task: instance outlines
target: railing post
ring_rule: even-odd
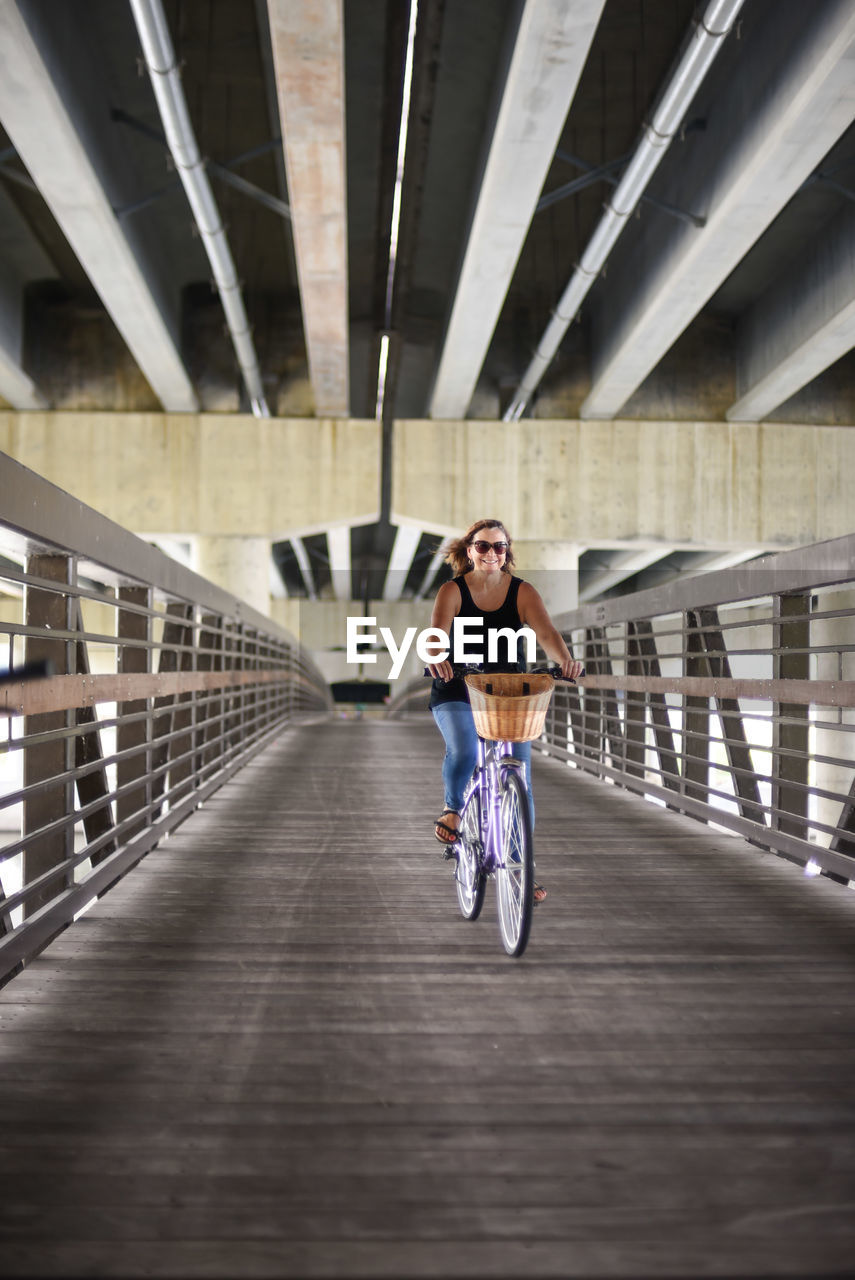
[[[152,701],[152,770],[162,769],[161,773],[152,779],[152,801],[155,807],[154,818],[160,815],[164,795],[192,774],[192,761],[185,761],[171,765],[172,761],[184,751],[190,742],[192,714],[192,694],[161,695]],[[170,601],[166,608],[158,666],[158,673],[169,673],[190,670],[192,666],[192,653],[188,650],[192,642],[192,622],[193,606],[180,601]],[[186,727],[187,735],[171,736]]]
[[[605,764],[607,752],[611,757],[611,762],[614,767],[619,767],[623,757],[624,741],[617,701],[613,691],[598,691],[599,698],[600,722],[601,760]],[[595,658],[597,674],[613,675],[611,658],[608,642],[607,629],[603,628],[591,628],[590,649]]]
[[[26,794],[23,804],[23,830],[25,835],[64,818],[70,819],[67,825],[37,838],[28,844],[23,854],[23,880],[24,886],[73,855],[73,784],[69,781],[59,781],[47,786],[38,785],[66,774],[73,765],[73,743],[61,733],[70,725],[72,712],[54,711],[25,717],[24,735],[57,734],[48,741],[25,746],[23,772],[25,788],[39,786],[35,794]],[[57,674],[69,674],[73,644],[60,634],[71,630],[71,598],[68,591],[72,575],[73,558],[67,555],[36,554],[27,559],[27,575],[57,583],[57,589],[25,585],[25,626],[56,634],[29,635],[26,639],[26,657],[28,661],[50,661]],[[58,877],[30,898],[25,905],[25,917],[31,916],[72,882],[70,874],[66,878]]]
[[[199,784],[200,754],[199,749],[200,699],[204,698],[205,691],[194,690],[189,696],[189,739],[191,754],[189,764],[193,787],[198,788]],[[199,669],[201,628],[197,608],[192,604],[189,608],[189,640],[191,647],[189,658],[189,669],[195,672]]]
[[[197,776],[197,786],[201,780],[200,774],[205,770],[210,754],[207,744],[209,740],[216,731],[215,698],[211,690],[204,690],[197,698],[194,723],[195,741],[194,771]],[[201,672],[211,672],[214,668],[217,620],[212,614],[202,614],[198,621],[198,628],[195,661],[197,670]],[[201,699],[204,709],[200,715],[199,706]]]
[[[213,741],[213,748],[207,759],[221,762],[225,754],[226,746],[227,700],[225,689],[221,686],[215,705],[216,709],[213,724],[208,733],[208,739]],[[216,631],[214,638],[214,651],[212,655],[212,669],[222,673],[226,668],[225,652],[226,648],[226,624],[223,615],[214,615]]]
[[[584,741],[585,719],[584,714],[583,691],[578,687],[567,687],[564,692],[569,722],[565,745],[566,749],[575,755],[580,757],[584,755]],[[574,647],[574,641],[572,632],[566,632],[564,638],[573,654],[584,662],[585,656],[585,646],[583,638],[581,654]],[[570,739],[572,733],[572,746]]]
[[[552,717],[551,728],[551,740],[553,744],[560,748],[562,760],[566,755],[569,739],[569,690],[559,685],[550,705],[550,710]]]
[[[804,838],[807,832],[809,708],[803,704],[779,703],[773,712],[773,751],[772,826],[782,832]],[[774,597],[775,639],[773,662],[774,679],[808,679],[810,674],[810,595],[788,594]]]
[[[646,694],[627,690],[625,694],[625,748],[627,773],[643,778],[645,772],[646,744]],[[625,625],[625,646],[627,675],[646,675],[646,664],[643,658],[634,623],[628,620]]]
[[[103,803],[83,818],[87,842],[91,843],[110,832],[114,824],[106,771],[102,763],[100,768],[89,768],[87,773],[77,779],[77,795],[83,808],[101,799]],[[78,726],[89,726],[88,731],[75,735],[75,760],[78,771],[104,759],[97,715],[94,707],[89,705],[76,708],[76,722]],[[78,634],[76,645],[76,670],[78,674],[90,674],[88,650],[84,637],[84,626],[81,605],[76,601],[76,627]],[[116,849],[116,841],[110,838],[91,855],[91,865],[96,866]]]
[[[222,739],[220,755],[222,764],[227,761],[239,733],[239,689],[232,687],[224,689]],[[237,648],[235,636],[237,623],[223,618],[222,669],[224,673],[235,670],[238,664],[236,653]]]
[[[247,692],[245,684],[239,684],[237,688],[237,698],[238,712],[235,745],[238,750],[247,732]],[[247,633],[246,626],[242,621],[237,624],[237,634],[238,638],[236,667],[239,672],[243,673],[247,666]]]
[[[756,775],[753,766],[738,699],[717,696],[715,700],[721,726],[724,746],[732,782],[740,813],[749,820],[766,825]],[[707,607],[699,611],[698,616],[703,626],[702,639],[707,655],[707,673],[714,678],[731,679],[732,674],[725,640],[717,608]]]
[[[124,843],[150,823],[151,788],[148,779],[150,768],[150,719],[147,699],[132,699],[118,705],[117,750],[133,752],[128,758],[117,761],[117,782],[119,788],[139,781],[139,785],[118,796],[116,804],[117,825],[139,812],[139,819],[129,825],[122,837]],[[148,587],[122,586],[119,591],[117,672],[121,674],[148,673],[151,667],[149,642],[151,635],[151,592]],[[122,603],[140,608],[146,612],[120,608]],[[140,717],[128,722],[127,717]]]
[[[258,732],[259,697],[257,685],[244,686],[245,706],[245,722],[244,735],[248,732],[254,737]],[[253,629],[245,628],[244,643],[244,669],[256,672],[259,666],[258,655],[258,632]]]
[[[686,694],[684,698],[683,729],[683,778],[682,793],[689,798],[706,801],[709,787],[709,698]],[[694,611],[690,610],[685,613],[684,675],[689,678],[703,676],[706,662],[704,645],[700,630],[700,619]]]
[[[583,757],[598,763],[605,757],[605,738],[601,737],[602,695],[600,691],[595,689],[584,689],[583,694],[583,717],[582,753]],[[584,635],[583,662],[589,674],[599,674],[598,662],[593,628],[586,628]],[[598,767],[594,771],[602,776]]]
[[[647,696],[659,764],[660,778],[664,786],[676,791],[680,790],[680,769],[666,696],[658,692],[651,692]],[[658,678],[661,674],[654,630],[649,620],[641,619],[630,623],[629,653],[633,654],[642,674]]]

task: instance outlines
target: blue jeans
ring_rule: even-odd
[[[478,751],[478,740],[471,708],[468,702],[444,702],[432,708],[432,713],[445,741],[446,747],[442,770],[446,807],[459,813],[462,809],[465,790],[477,763]],[[532,826],[534,826],[534,806],[531,785],[531,742],[512,743],[512,754],[525,764],[525,776]]]

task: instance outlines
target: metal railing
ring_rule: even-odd
[[[269,619],[8,458],[0,454],[0,642],[7,651],[0,664],[0,868],[0,980],[38,950],[240,768],[288,722],[331,711],[331,697],[323,676],[296,640]],[[22,680],[14,673],[36,663],[52,673],[37,680]]]
[[[631,789],[659,803],[740,834],[753,843],[844,881],[855,881],[855,535],[758,559],[734,569],[682,579],[655,589],[587,605],[556,620],[576,657],[583,659],[587,673],[577,688],[557,686],[539,749],[608,782]],[[427,701],[426,681],[404,688],[388,710],[394,716]]]

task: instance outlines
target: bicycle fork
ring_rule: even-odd
[[[486,829],[483,839],[485,851],[484,870],[491,874],[505,867],[505,851],[503,845],[501,813],[503,795],[502,770],[510,768],[518,772],[525,792],[526,780],[524,763],[512,757],[509,743],[496,741],[489,753],[482,741],[479,745],[480,766],[487,771],[488,785],[485,789],[489,802],[489,811],[486,815]]]

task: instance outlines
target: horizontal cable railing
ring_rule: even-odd
[[[855,874],[855,536],[756,559],[741,567],[679,580],[662,587],[587,605],[557,620],[563,634],[588,671],[578,690],[558,687],[540,746],[568,763],[690,815],[741,834],[758,845],[848,882]]]
[[[274,622],[8,458],[0,454],[0,646],[0,733],[0,981],[39,949],[200,804],[289,722],[332,711],[328,684],[299,642]]]
[[[734,569],[683,578],[658,588],[589,604],[556,620],[575,656],[584,662],[587,674],[576,687],[557,684],[539,749],[604,780],[636,791],[656,802],[740,834],[753,843],[844,881],[855,881],[855,535],[758,559]],[[398,715],[427,705],[427,681],[413,681],[396,693],[387,714]]]

